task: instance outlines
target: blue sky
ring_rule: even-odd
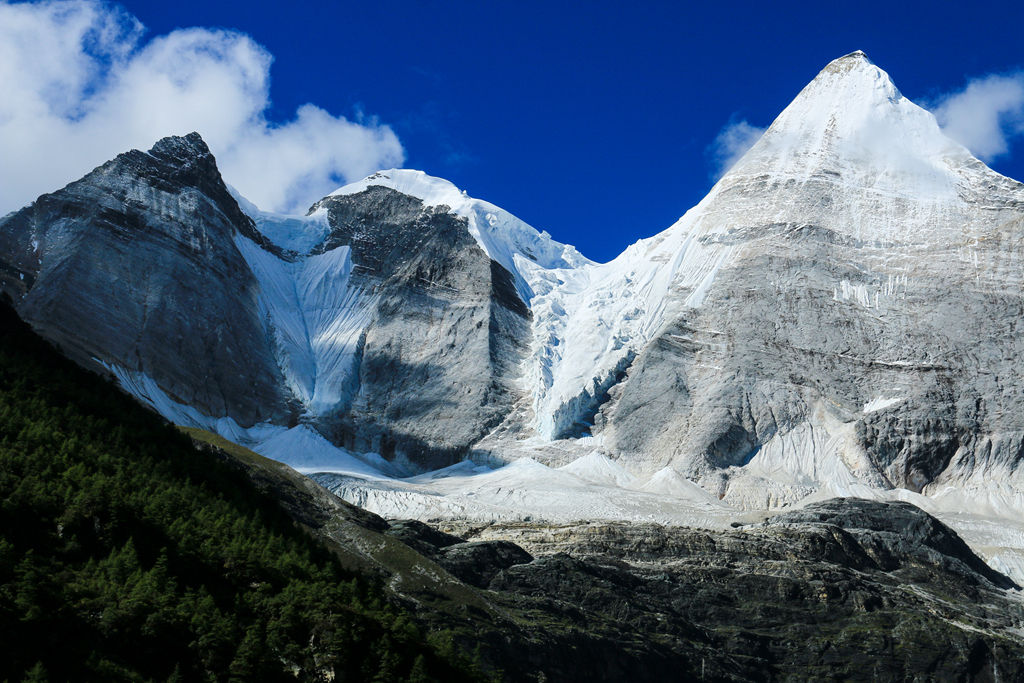
[[[858,48],[889,73],[906,96],[919,103],[936,102],[975,79],[1024,71],[1024,3],[763,3],[665,3],[453,2],[221,2],[177,0],[170,2],[127,2],[122,6],[145,27],[132,49],[184,27],[224,28],[245,33],[269,55],[269,106],[262,114],[264,128],[295,121],[299,107],[312,102],[331,125],[364,124],[379,138],[382,124],[398,139],[372,160],[404,157],[404,165],[450,179],[474,196],[494,202],[595,259],[608,260],[633,241],[666,228],[705,194],[713,182],[717,163],[711,147],[725,126],[745,121],[755,127],[766,126],[828,61]],[[1013,122],[1006,118],[1009,151],[989,162],[993,169],[1024,180],[1024,137],[1012,135]],[[265,140],[268,149],[279,149],[284,135]],[[334,178],[346,175],[327,165]],[[349,127],[342,134],[363,134]]]

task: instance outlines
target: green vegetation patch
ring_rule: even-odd
[[[297,527],[270,496],[257,490],[243,472],[193,448],[189,438],[136,404],[108,381],[73,365],[26,328],[7,306],[0,307],[0,644],[0,680],[338,680],[475,680],[480,674],[441,637],[426,638],[407,614],[387,600],[380,584],[344,569],[321,544]]]

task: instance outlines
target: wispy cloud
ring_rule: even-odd
[[[932,109],[945,133],[965,146],[975,155],[987,162],[1010,153],[1013,138],[1024,135],[1024,73],[1007,75],[991,75],[971,80],[964,89],[940,98]]]
[[[722,129],[708,148],[707,152],[714,168],[714,174],[715,181],[725,175],[760,138],[767,129],[754,126],[744,120],[732,120]]]
[[[145,40],[143,26],[124,9],[96,0],[51,1],[28,4],[0,4],[0,214],[13,210],[91,170],[95,166],[129,148],[147,148],[162,136],[199,131],[208,142],[228,182],[261,207],[281,211],[302,210],[337,186],[380,168],[402,164],[404,149],[390,127],[361,114],[353,121],[308,103],[298,108],[293,119],[282,124],[267,120],[272,55],[246,35],[232,31],[190,28]]]

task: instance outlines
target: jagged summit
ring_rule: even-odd
[[[485,252],[514,276],[518,293],[524,301],[529,302],[536,292],[536,270],[575,268],[592,263],[574,247],[557,242],[545,231],[539,231],[498,206],[472,197],[449,181],[429,175],[422,171],[409,169],[389,169],[376,172],[365,178],[340,188],[312,208],[312,213],[331,197],[356,194],[377,186],[389,188],[406,195],[418,198],[427,206],[447,206],[452,213],[466,220],[470,234]]]
[[[874,66],[874,62],[870,59],[864,51],[856,50],[834,60],[827,65],[824,70],[830,69],[835,70],[850,69],[854,68],[859,64]]]
[[[167,136],[157,141],[149,151],[150,155],[163,158],[183,160],[191,158],[207,156],[211,155],[209,148],[199,133],[194,131],[184,136]]]
[[[838,61],[846,59],[860,59],[865,60],[869,62],[871,61],[863,50],[855,50],[833,61]]]

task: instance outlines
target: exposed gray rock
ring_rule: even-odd
[[[341,398],[333,405],[310,408],[285,373],[293,366],[267,298],[279,282],[268,282],[238,245],[250,244],[284,272],[307,256],[273,245],[240,208],[222,181],[211,153],[198,135],[160,140],[148,153],[131,150],[69,186],[0,221],[0,288],[27,321],[81,364],[110,366],[151,380],[169,398],[210,418],[232,417],[245,428],[261,421],[289,426],[306,421],[337,444],[424,466],[449,465],[505,417],[522,392],[514,385],[529,330],[529,310],[518,295],[513,276],[482,250],[468,231],[467,220],[386,187],[371,187],[357,194],[327,197],[317,207],[327,212],[330,232],[311,257],[347,246],[353,270],[348,282],[321,281],[318,287],[351,289],[350,307],[368,309],[351,359],[352,375],[332,377],[348,385],[329,388]],[[307,335],[317,311],[295,311]],[[310,383],[317,379],[319,357],[313,354]],[[146,389],[132,388],[145,399],[152,400]],[[329,340],[333,329],[315,331]]]
[[[678,225],[656,238],[647,258],[671,258],[661,252],[674,248],[682,263],[667,292],[664,325],[640,353],[601,416],[611,448],[652,469],[670,464],[732,502],[763,507],[773,486],[784,500],[796,500],[815,488],[855,481],[879,488],[900,487],[915,491],[985,476],[1005,481],[1024,451],[1024,385],[1011,379],[1021,375],[1024,343],[1019,327],[1024,309],[1019,268],[1024,230],[1024,185],[994,173],[942,135],[932,115],[904,99],[884,73],[858,52],[830,64],[789,106],[755,146]]]
[[[1024,654],[1018,630],[1024,619],[1020,599],[1003,590],[1013,582],[987,568],[946,526],[911,505],[846,499],[821,503],[731,532],[720,533],[653,525],[592,523],[554,527],[525,524],[502,524],[466,529],[470,538],[512,540],[538,557],[495,574],[488,587],[517,606],[543,610],[547,624],[563,619],[579,626],[591,637],[618,640],[619,657],[610,663],[598,658],[593,666],[608,665],[635,680],[660,680],[674,664],[677,676],[716,680],[959,680],[992,681],[1024,674]],[[590,663],[555,659],[556,676],[585,681]]]
[[[830,532],[840,528],[842,533],[833,537],[835,543],[827,550],[820,548],[816,552],[809,548],[798,554],[802,557],[837,561],[837,553],[843,556],[842,563],[855,568],[866,567],[891,572],[912,563],[922,563],[937,567],[948,573],[962,576],[965,581],[976,583],[979,575],[996,587],[1020,589],[1012,580],[992,569],[976,555],[954,531],[935,518],[909,503],[896,502],[886,503],[854,499],[834,499],[778,515],[765,522],[768,527],[795,525],[805,530],[819,524]]]
[[[345,412],[323,420],[322,428],[335,442],[354,449],[377,451],[389,459],[399,456],[422,465],[442,466],[455,461],[473,444],[504,419],[521,392],[514,385],[528,336],[530,311],[517,294],[512,275],[482,250],[468,231],[466,219],[450,214],[446,207],[424,207],[422,200],[376,185],[360,193],[327,197],[313,208],[326,210],[331,230],[324,244],[313,252],[349,246],[354,267],[350,285],[373,297],[376,311],[363,336],[359,363],[357,396]]]
[[[505,540],[468,542],[458,537],[444,533],[424,523],[414,520],[399,520],[391,523],[387,534],[401,541],[418,552],[435,561],[453,575],[473,586],[485,588],[500,571],[516,565],[532,562],[532,556],[514,543]]]
[[[257,306],[258,285],[232,241],[237,232],[267,245],[227,191],[209,149],[197,134],[163,139],[147,153],[134,150],[118,156],[81,179],[0,221],[0,287],[14,302],[20,315],[77,362],[94,366],[94,359],[151,376],[173,399],[213,416],[231,415],[244,426],[265,420],[286,422],[293,416]]]
[[[861,486],[922,492],[994,492],[991,504],[1019,506],[1024,483],[1024,406],[1021,272],[1024,244],[1024,185],[993,172],[942,133],[932,115],[902,97],[887,75],[857,52],[828,64],[703,201],[667,231],[636,244],[610,264],[594,264],[482,201],[455,211],[435,199],[467,203],[454,187],[416,173],[376,174],[316,204],[328,227],[309,253],[277,247],[258,231],[226,189],[199,136],[163,140],[148,153],[130,152],[0,222],[0,287],[28,320],[82,363],[99,361],[152,377],[159,389],[206,416],[209,428],[226,415],[242,423],[309,424],[334,443],[416,468],[442,466],[470,454],[495,462],[530,455],[559,466],[591,447],[555,444],[546,451],[524,437],[573,438],[596,431],[605,454],[640,478],[669,466],[727,502],[751,508],[776,507],[820,490],[845,495]],[[306,281],[302,265],[337,258]],[[253,263],[264,258],[276,280]],[[416,185],[422,200],[400,191]]]

